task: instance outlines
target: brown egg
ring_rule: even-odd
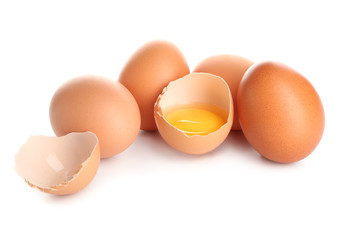
[[[96,134],[99,140],[102,158],[111,157],[123,151],[133,142],[139,133],[140,123],[140,113],[136,101],[129,91],[122,85],[116,81],[112,81],[102,77],[90,76],[82,76],[69,81],[63,85],[55,92],[50,105],[50,119],[53,130],[57,136],[62,136],[72,132],[79,132],[90,131]]]
[[[71,133],[61,137],[31,136],[25,144],[20,149],[15,158],[15,170],[30,186],[38,189],[44,192],[59,195],[72,194],[82,189],[89,184],[96,174],[100,160],[100,151],[97,136],[90,132],[83,132],[81,133]]]
[[[181,78],[171,82],[168,85],[159,96],[156,102],[154,111],[156,123],[160,134],[165,141],[173,148],[181,152],[189,154],[203,154],[211,151],[218,147],[227,137],[231,129],[233,118],[233,102],[229,88],[225,81],[221,77],[206,73],[191,73]],[[178,111],[188,114],[182,114],[177,120],[178,125],[173,125],[169,119],[169,115]]]
[[[141,114],[141,129],[149,131],[156,130],[156,126],[153,113],[155,101],[162,90],[169,82],[184,76],[189,73],[189,68],[184,57],[178,48],[171,43],[164,41],[153,41],[148,43],[135,52],[134,54],[126,64],[119,77],[119,82],[128,88],[135,98],[139,106]]]
[[[240,124],[238,120],[237,105],[236,101],[237,97],[237,93],[239,84],[245,72],[253,63],[252,61],[242,57],[234,55],[229,55],[223,54],[225,55],[218,55],[207,58],[202,61],[195,67],[194,72],[204,72],[213,74],[222,77],[227,83],[230,89],[232,96],[234,100],[234,119],[233,123],[232,130],[241,130]]]
[[[256,151],[266,158],[276,162],[285,163],[295,162],[304,158],[310,154],[317,146],[322,136],[325,122],[323,107],[319,96],[314,88],[308,80],[294,70],[282,64],[273,62],[264,62],[256,64],[249,68],[245,74],[239,87],[238,96],[238,110],[241,127],[246,138]]]

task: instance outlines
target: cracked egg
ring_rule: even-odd
[[[95,134],[88,132],[73,132],[61,137],[35,136],[31,136],[20,149],[15,157],[15,170],[30,186],[38,189],[43,192],[60,195],[72,194],[82,189],[89,184],[96,174],[100,160],[100,150],[98,140]]]
[[[203,154],[212,151],[222,143],[228,135],[231,129],[233,121],[233,103],[230,90],[224,79],[216,75],[205,73],[192,73],[169,83],[158,97],[154,109],[154,114],[157,127],[160,134],[165,141],[173,148],[181,152],[189,154]]]

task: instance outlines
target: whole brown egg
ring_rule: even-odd
[[[158,96],[167,85],[170,82],[189,74],[189,68],[183,55],[179,49],[173,44],[169,42],[160,40],[156,40],[146,44],[136,51],[132,57],[128,61],[124,67],[119,77],[119,82],[123,84],[130,91],[137,101],[141,115],[141,129],[143,130],[152,131],[157,129],[154,118],[154,105]]]
[[[111,157],[121,152],[131,145],[139,133],[140,125],[140,113],[136,101],[129,91],[122,85],[116,81],[112,81],[102,77],[94,76],[83,76],[71,80],[62,85],[55,93],[50,104],[50,119],[53,130],[57,136],[62,136],[72,132],[84,132],[89,131],[93,133],[98,137],[100,148],[101,158]]]
[[[325,119],[322,103],[319,96],[314,88],[308,80],[296,71],[285,65],[274,62],[263,62],[252,65],[245,74],[240,84],[238,91],[237,104],[240,123],[244,134],[249,143],[253,146],[256,151],[266,158],[276,162],[285,163],[295,162],[304,158],[310,154],[317,146],[323,134]]]

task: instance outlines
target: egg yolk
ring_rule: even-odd
[[[225,124],[225,119],[214,111],[206,109],[195,107],[182,107],[184,108],[174,110],[168,113],[165,118],[170,124],[189,135],[189,136],[194,135],[206,135],[210,133],[215,131]]]

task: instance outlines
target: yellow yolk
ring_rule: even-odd
[[[225,120],[218,114],[214,111],[209,110],[201,108],[193,107],[184,107],[186,108],[177,109],[168,113],[165,118],[170,124],[189,135],[206,135],[210,133],[215,131],[225,124]]]

